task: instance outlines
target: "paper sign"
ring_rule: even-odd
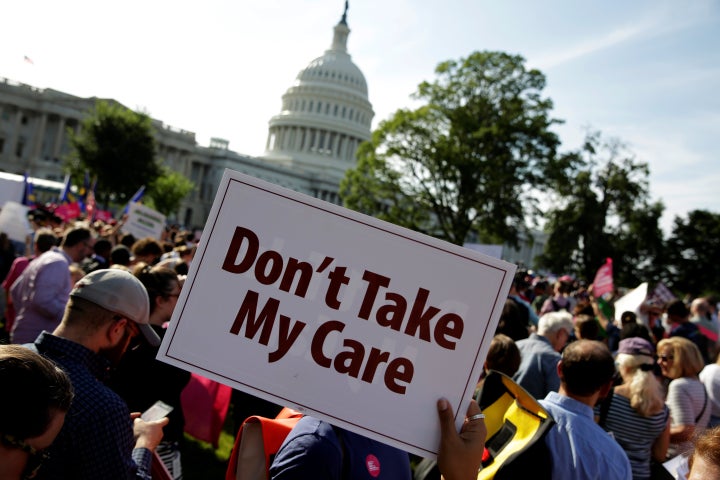
[[[647,296],[648,284],[644,282],[634,289],[614,302],[614,309],[615,313],[614,315],[616,322],[621,322],[622,313],[629,311],[638,314],[640,313],[640,307]]]
[[[436,455],[440,436],[435,401],[446,396],[455,412],[457,427],[461,426],[514,275],[516,266],[226,169],[189,274],[157,358],[280,405],[288,406],[366,436],[428,458]]]
[[[15,240],[24,244],[27,236],[32,233],[32,229],[27,218],[29,207],[16,202],[6,201],[0,211],[0,232],[5,232],[11,240]]]
[[[140,203],[135,202],[130,204],[130,206],[127,219],[123,227],[124,232],[132,234],[137,239],[148,237],[160,240],[164,226],[165,228],[166,217],[160,213]]]

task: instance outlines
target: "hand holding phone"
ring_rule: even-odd
[[[161,401],[156,401],[150,408],[143,412],[140,418],[144,421],[148,422],[152,421],[159,420],[167,416],[173,409],[173,407]]]

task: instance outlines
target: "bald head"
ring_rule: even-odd
[[[589,396],[599,391],[611,381],[616,371],[612,355],[607,346],[600,342],[589,340],[579,340],[569,344],[563,352],[559,370],[562,384],[568,393],[579,396]]]

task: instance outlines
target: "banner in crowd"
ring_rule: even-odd
[[[55,209],[53,213],[64,221],[64,222],[68,222],[80,216],[81,212],[80,206],[78,202],[74,201],[74,202],[65,203],[58,205]]]
[[[640,313],[640,308],[647,296],[648,286],[647,282],[643,282],[637,287],[622,297],[616,300],[614,304],[615,312],[614,317],[618,324],[621,322],[621,317],[623,312],[628,311],[638,314]]]
[[[612,259],[607,258],[604,265],[599,268],[594,279],[593,286],[593,294],[597,299],[608,293],[612,293],[614,290],[613,274]]]
[[[461,426],[510,287],[516,266],[226,169],[191,269],[158,355],[158,359],[283,406],[289,406],[358,433],[426,457],[436,456],[439,440],[436,400],[445,396],[455,411],[457,427]]]
[[[160,240],[166,221],[166,217],[162,214],[140,203],[129,203],[129,209],[128,216],[123,228],[124,232],[132,234],[137,239],[151,237]]]
[[[7,201],[2,206],[0,213],[0,232],[6,233],[9,239],[25,244],[27,235],[32,234],[32,229],[27,218],[29,207],[13,201]]]

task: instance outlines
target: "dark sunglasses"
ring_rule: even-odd
[[[25,442],[7,434],[2,434],[0,437],[0,441],[6,446],[10,448],[16,448],[28,454],[28,459],[21,478],[24,479],[31,479],[35,477],[43,464],[50,457],[49,452],[42,450],[38,450]]]
[[[672,361],[674,360],[674,356],[672,355],[658,355],[658,360],[663,361]]]

